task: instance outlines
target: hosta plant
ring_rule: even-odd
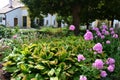
[[[81,37],[70,36],[68,37],[63,37],[62,39],[58,38],[49,38],[38,40],[39,41],[34,43],[28,44],[24,44],[20,47],[15,46],[13,49],[12,53],[9,54],[4,60],[4,67],[3,69],[7,71],[12,73],[12,78],[14,78],[16,80],[56,80],[82,80],[82,78],[86,78],[89,80],[96,80],[107,76],[107,72],[106,72],[106,76],[101,73],[101,71],[108,71],[107,68],[110,65],[106,64],[106,62],[108,57],[104,52],[96,54],[95,53],[96,51],[92,48],[96,45],[92,42],[94,41],[87,41],[85,40]],[[98,65],[100,65],[103,67],[99,68],[98,69]],[[102,61],[103,64],[99,63],[99,60]]]

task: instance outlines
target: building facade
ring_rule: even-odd
[[[20,26],[18,27],[30,28],[31,26],[30,18],[29,15],[28,10],[27,6],[26,8],[24,4],[19,1],[21,0],[9,0],[9,4],[4,7],[0,10],[0,25],[4,25],[9,27]],[[52,26],[56,27],[57,25],[56,19],[56,15],[52,15],[48,14],[48,17],[47,15],[44,19],[43,17],[43,23],[42,21],[43,26]],[[36,18],[34,23],[38,24],[40,22],[39,19]]]

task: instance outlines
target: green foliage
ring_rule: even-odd
[[[12,35],[13,34],[11,29],[9,28],[5,28],[7,27],[0,26],[0,38],[10,38]]]
[[[93,51],[91,50],[94,44],[93,42],[85,41],[82,37],[68,36],[70,37],[56,38],[43,38],[34,43],[28,44],[24,44],[20,46],[22,47],[14,47],[12,53],[11,53],[4,59],[5,63],[2,65],[4,65],[4,69],[10,72],[12,72],[12,77],[16,79],[31,80],[29,79],[38,80],[68,80],[72,79],[74,80],[79,79],[79,76],[82,75],[86,75],[88,78],[89,79],[93,78],[93,80],[96,80],[100,78],[99,74],[101,73],[96,69],[92,67],[92,64],[96,58],[100,58],[105,59],[106,54],[95,56],[94,55]],[[77,55],[79,54],[83,54],[86,58],[86,60],[84,61],[78,62],[77,59]]]

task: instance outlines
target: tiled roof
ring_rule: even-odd
[[[20,7],[23,7],[25,5],[19,1],[14,0],[13,2],[12,0],[12,8],[10,8],[9,4],[4,7],[1,9],[0,10],[0,14],[5,13],[6,13]]]

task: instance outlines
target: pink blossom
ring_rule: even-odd
[[[84,39],[87,40],[93,40],[93,35],[91,31],[87,30],[87,31],[84,36]]]
[[[95,33],[99,36],[103,35],[101,34],[100,31],[98,31]]]
[[[14,35],[13,38],[16,39],[17,37],[17,35]]]
[[[111,31],[112,36],[114,34],[116,33],[113,31]]]
[[[75,26],[74,25],[70,25],[69,30],[74,31],[75,30]]]
[[[85,60],[85,57],[81,54],[80,53],[77,57],[79,62],[82,60]]]
[[[103,35],[100,36],[102,40],[103,39],[106,37]]]
[[[106,71],[101,71],[101,75],[100,73],[101,77],[106,77],[107,75]]]
[[[118,38],[118,36],[119,35],[115,34],[114,33],[113,38]]]
[[[100,59],[96,59],[94,63],[93,62],[93,67],[97,68],[98,69],[103,69],[104,65],[103,61]]]
[[[106,44],[110,44],[110,41],[108,40],[107,39]]]
[[[105,34],[106,30],[104,29],[102,29],[102,34]]]
[[[113,28],[108,29],[111,31],[112,31],[115,29]]]
[[[105,25],[103,25],[102,27],[103,29],[107,29],[109,28]]]
[[[111,58],[108,58],[106,62],[106,64],[109,64],[110,65],[115,63],[115,59]]]
[[[105,31],[105,35],[109,35],[110,33],[107,31]]]
[[[99,53],[102,53],[102,50],[103,48],[101,43],[96,43],[98,44],[95,44],[94,48],[93,46],[93,50],[94,50]]]
[[[115,68],[115,66],[113,65],[109,65],[107,69],[109,72],[113,72]]]
[[[80,79],[78,80],[87,80],[87,77],[83,75],[80,75]]]
[[[99,28],[95,27],[92,29],[95,31],[99,31]]]

